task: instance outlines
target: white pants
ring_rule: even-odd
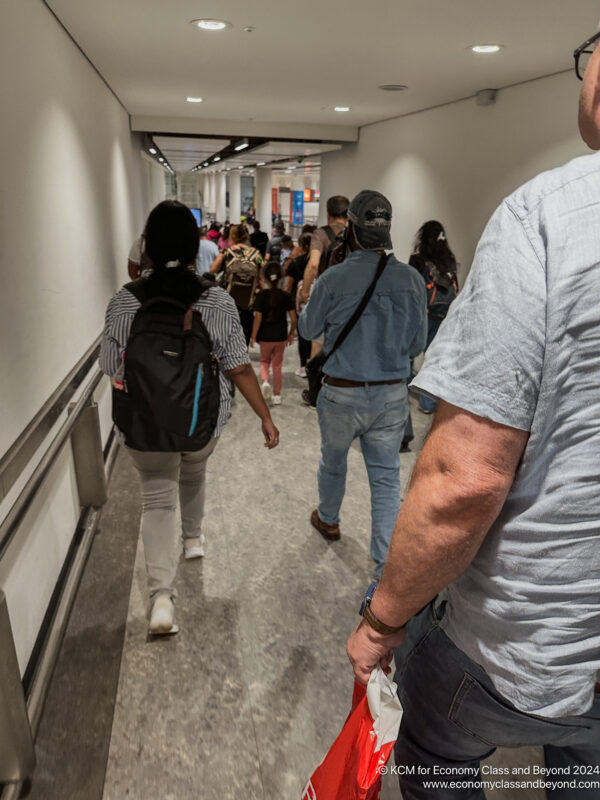
[[[179,453],[161,452],[145,452],[127,448],[140,477],[142,486],[142,505],[141,532],[144,548],[150,597],[161,591],[167,591],[174,598],[176,593],[173,587],[180,551],[176,529],[176,514],[178,497],[180,502],[183,538],[200,538],[205,498],[205,481],[207,460],[215,448],[219,438],[213,438],[201,451]]]

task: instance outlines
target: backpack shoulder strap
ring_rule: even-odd
[[[140,277],[134,281],[125,284],[123,288],[127,289],[142,305],[147,298],[147,286],[145,278]]]
[[[333,230],[331,226],[327,225],[323,226],[322,230],[324,230],[329,239],[330,244],[332,244],[336,241],[337,237]]]

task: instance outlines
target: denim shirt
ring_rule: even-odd
[[[424,282],[416,270],[390,255],[386,266],[376,285],[374,293],[363,313],[344,342],[326,362],[324,372],[332,377],[362,381],[384,381],[410,377],[410,359],[424,351],[427,333],[426,292]],[[341,263],[331,267],[318,278],[313,287],[308,304],[299,317],[298,330],[305,339],[317,339],[324,331],[324,351],[330,352],[338,336],[358,305],[374,277],[380,256],[374,251],[355,250]]]

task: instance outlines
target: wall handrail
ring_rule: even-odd
[[[100,347],[101,336],[100,334],[75,365],[14,442],[0,459],[0,502],[4,499],[27,465],[35,454],[79,387],[83,382],[97,359]]]
[[[89,403],[96,388],[104,376],[101,370],[97,369],[70,414],[61,427],[31,475],[4,519],[0,525],[0,560],[1,560],[13,539],[37,492],[53,465],[59,453],[66,444],[73,429],[77,423],[82,412]]]

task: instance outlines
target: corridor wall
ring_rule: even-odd
[[[539,172],[559,165],[588,151],[577,131],[577,105],[580,85],[572,71],[533,81],[500,91],[495,106],[477,106],[474,98],[362,127],[358,142],[322,156],[321,195],[322,200],[333,194],[353,195],[363,188],[377,189],[387,195],[393,204],[392,236],[397,257],[408,260],[416,231],[424,221],[434,218],[445,224],[449,242],[462,266],[461,279],[466,277],[477,242],[490,215],[505,196]],[[321,205],[321,220],[324,212],[324,201]]]
[[[0,427],[0,458],[100,333],[107,302],[114,291],[127,280],[127,256],[132,241],[140,232],[148,209],[165,195],[161,169],[141,158],[139,136],[130,134],[128,113],[41,0],[5,3],[0,13],[0,79],[3,101],[0,149],[2,196],[0,219],[0,267],[3,281],[0,296],[0,405],[3,423]],[[80,512],[71,456],[68,446],[45,484],[20,533],[0,564],[0,586],[6,593],[21,670],[25,668],[72,538]],[[104,441],[110,428],[109,391],[105,381],[98,392]],[[4,518],[25,477],[0,504],[0,518]]]

